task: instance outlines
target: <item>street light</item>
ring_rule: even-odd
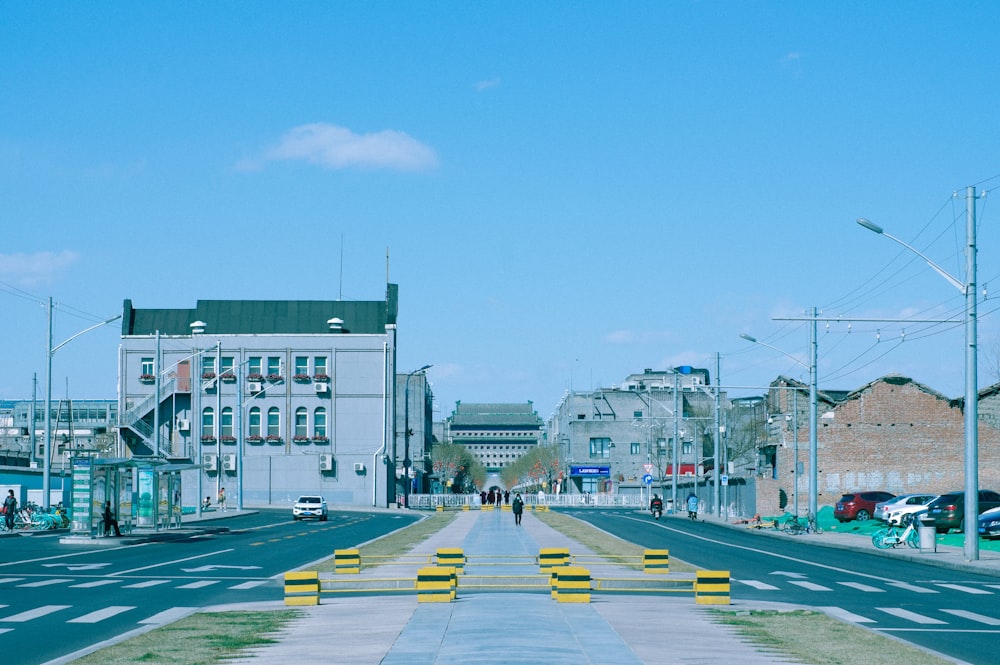
[[[938,274],[964,294],[966,301],[965,339],[966,351],[964,413],[965,470],[964,497],[965,524],[964,533],[964,557],[970,561],[979,559],[979,546],[975,520],[978,515],[978,423],[977,320],[976,285],[977,279],[975,213],[975,188],[970,186],[966,191],[967,204],[966,227],[966,283],[962,283],[922,253],[907,243],[887,233],[879,226],[864,218],[857,219],[858,224],[895,242],[920,257]]]
[[[404,458],[403,462],[404,466],[404,506],[409,509],[409,483],[410,485],[409,471],[411,464],[409,449],[409,444],[411,433],[409,425],[409,384],[410,380],[414,375],[422,373],[433,366],[429,364],[407,374],[404,390]]]
[[[741,334],[740,337],[750,342],[762,345],[778,352],[790,358],[800,365],[809,369],[809,472],[808,497],[808,512],[810,519],[818,519],[818,470],[817,415],[818,392],[817,387],[817,351],[816,328],[816,309],[813,307],[810,334],[810,360],[808,365],[785,351],[766,343],[746,334]],[[796,453],[796,460],[795,477],[797,483],[798,473],[798,461]]]
[[[45,407],[45,433],[43,471],[43,501],[42,506],[47,511],[50,507],[51,477],[51,445],[52,441],[51,422],[52,374],[52,357],[58,350],[76,338],[99,327],[109,324],[121,318],[120,314],[89,327],[74,334],[56,346],[52,346],[52,297],[48,301],[48,322],[46,367],[47,379]]]

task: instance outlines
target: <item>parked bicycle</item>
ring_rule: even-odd
[[[894,548],[905,543],[914,549],[919,548],[919,535],[913,520],[902,531],[895,525],[876,531],[872,536],[872,541],[875,547],[881,549],[887,549]]]
[[[782,531],[791,535],[799,535],[805,533],[822,533],[822,530],[812,515],[808,515],[804,518],[792,517],[782,525]]]

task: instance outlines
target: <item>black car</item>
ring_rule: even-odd
[[[941,495],[927,506],[926,517],[933,519],[937,533],[946,533],[952,528],[964,531],[965,520],[964,501],[964,491],[957,491]],[[981,489],[978,493],[978,507],[979,513],[1000,506],[1000,494],[995,491]]]

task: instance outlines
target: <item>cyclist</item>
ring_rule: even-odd
[[[662,499],[657,495],[659,494],[654,494],[651,500],[650,505],[650,509],[656,520],[658,520],[662,514],[663,510],[663,503]]]
[[[699,503],[699,499],[695,493],[691,491],[686,500],[689,520],[697,520],[697,515]]]

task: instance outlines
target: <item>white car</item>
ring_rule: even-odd
[[[293,520],[297,520],[309,518],[316,518],[321,521],[328,521],[328,508],[327,503],[322,496],[300,496],[293,506]]]
[[[934,494],[905,494],[888,501],[876,504],[874,518],[891,525],[907,525],[913,518],[914,514],[924,511],[927,505],[939,496]]]

